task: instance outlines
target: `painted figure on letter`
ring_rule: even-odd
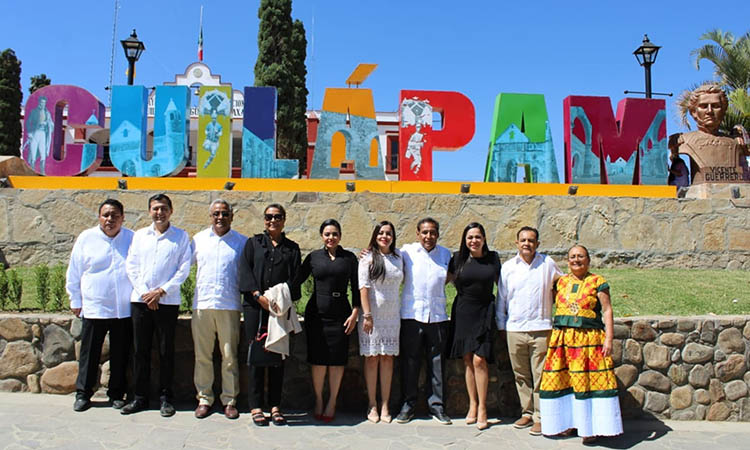
[[[229,115],[231,111],[231,103],[226,94],[218,90],[211,90],[201,100],[201,105],[200,110],[202,114],[209,114],[212,120],[207,124],[205,129],[206,137],[201,147],[210,153],[210,154],[203,167],[205,168],[209,166],[216,155],[219,145],[219,140],[223,133],[222,127],[217,121],[218,115]]]
[[[408,159],[413,158],[413,161],[410,166],[410,170],[414,173],[417,174],[421,168],[422,161],[421,150],[425,143],[423,138],[424,136],[420,131],[421,125],[417,122],[415,131],[409,139],[405,156]]]
[[[27,142],[29,146],[29,165],[34,169],[37,159],[39,160],[39,173],[45,174],[45,162],[50,149],[51,141],[54,128],[54,123],[51,115],[46,108],[47,98],[42,95],[39,99],[38,105],[32,112],[28,121],[28,138]]]
[[[406,159],[414,159],[410,165],[410,169],[415,175],[420,171],[422,164],[422,149],[425,145],[424,134],[421,130],[422,126],[431,126],[432,118],[432,107],[428,101],[419,99],[415,97],[411,99],[404,99],[401,105],[401,127],[415,126],[415,132],[409,137],[406,151],[404,155]]]

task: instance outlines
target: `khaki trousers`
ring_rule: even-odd
[[[214,378],[213,354],[215,341],[217,336],[222,359],[221,367],[222,385],[222,392],[220,399],[224,406],[236,404],[236,398],[239,393],[239,370],[237,358],[240,330],[240,311],[202,309],[204,310],[194,310],[191,322],[195,356],[194,384],[196,388],[199,404],[212,405],[215,399],[212,387]]]
[[[540,422],[539,403],[539,388],[549,340],[550,330],[519,332],[507,332],[507,341],[510,359],[514,373],[516,386],[520,401],[522,416],[531,417],[534,422]]]

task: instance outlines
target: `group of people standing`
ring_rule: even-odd
[[[113,406],[126,415],[148,408],[153,331],[158,338],[160,415],[173,416],[171,384],[174,370],[174,335],[180,299],[180,285],[188,277],[192,263],[198,265],[191,327],[195,350],[196,418],[209,416],[213,403],[213,349],[217,338],[222,358],[222,403],[226,417],[236,420],[239,389],[238,349],[241,313],[249,343],[248,362],[250,369],[248,392],[252,421],[258,426],[287,424],[280,409],[284,375],[284,359],[289,353],[289,334],[301,330],[292,303],[301,297],[301,286],[311,275],[315,283],[304,313],[307,350],[315,399],[314,418],[325,423],[334,420],[337,398],[348,357],[349,337],[357,328],[368,395],[367,419],[373,422],[391,422],[390,397],[394,358],[400,357],[402,404],[394,420],[405,424],[415,416],[420,366],[426,360],[428,409],[432,417],[443,424],[452,424],[444,408],[444,377],[446,358],[463,359],[469,402],[466,423],[482,430],[489,427],[486,402],[495,328],[506,336],[523,416],[513,424],[535,435],[578,434],[588,441],[599,435],[615,435],[623,432],[611,356],[613,329],[608,285],[602,277],[589,272],[590,259],[586,248],[577,244],[568,251],[569,274],[564,276],[551,258],[536,251],[539,244],[538,230],[523,226],[517,234],[518,255],[501,265],[498,253],[489,250],[484,226],[474,221],[465,227],[457,253],[438,245],[439,223],[430,217],[417,222],[416,241],[397,248],[395,226],[386,220],[375,225],[368,247],[356,255],[341,247],[342,227],[334,218],[320,224],[321,247],[302,259],[299,246],[283,233],[287,213],[281,204],[270,204],[263,212],[265,231],[248,238],[232,229],[233,207],[219,198],[209,205],[210,226],[189,239],[186,232],[168,222],[173,210],[170,198],[158,193],[147,202],[153,224],[135,232],[123,227],[124,209],[119,201],[107,198],[99,207],[99,226],[84,231],[75,242],[66,280],[73,312],[84,319],[75,411],[89,408],[104,337],[109,330],[111,375],[107,393]],[[125,371],[131,341],[134,349],[134,397],[125,404]],[[446,312],[445,284],[454,283],[457,293],[450,316]],[[323,397],[326,377],[330,388],[327,401]],[[268,417],[263,410],[264,403],[270,406]],[[379,378],[380,404],[376,396]]]

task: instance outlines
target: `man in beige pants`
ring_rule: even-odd
[[[551,316],[553,297],[552,288],[562,273],[550,257],[536,252],[539,242],[537,229],[525,226],[518,231],[516,244],[519,254],[502,265],[498,291],[498,299],[496,311],[496,321],[499,330],[507,330],[507,344],[523,415],[513,424],[517,429],[531,427],[530,434],[541,435],[541,423],[539,413],[539,396],[538,392],[548,343],[549,334],[552,327]]]
[[[215,341],[218,337],[222,360],[222,392],[220,398],[225,416],[230,419],[236,419],[239,415],[236,406],[236,398],[239,393],[239,369],[237,359],[237,350],[239,341],[241,301],[238,280],[237,268],[247,237],[231,229],[233,214],[231,205],[224,200],[218,199],[212,202],[209,208],[209,216],[212,222],[212,226],[196,234],[193,239],[193,257],[197,267],[195,294],[193,306],[192,329],[195,353],[194,381],[199,403],[194,415],[200,419],[207,417],[215,400],[212,388],[214,378],[213,353]]]

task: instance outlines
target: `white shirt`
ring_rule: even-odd
[[[143,302],[142,295],[153,289],[160,288],[166,292],[165,296],[161,297],[158,303],[165,305],[180,305],[181,301],[180,286],[189,276],[192,257],[190,238],[185,231],[172,225],[163,233],[158,233],[153,224],[135,232],[126,263],[127,274],[133,286],[133,291],[131,295],[131,302]]]
[[[563,275],[552,258],[536,252],[531,264],[527,264],[519,254],[502,265],[500,279],[498,283],[498,299],[496,311],[496,322],[499,330],[506,329],[510,332],[522,332],[548,330],[552,328],[551,316],[553,300],[552,288],[555,277]]]
[[[401,313],[401,319],[413,319],[423,323],[427,323],[447,321],[445,287],[448,266],[452,255],[449,250],[437,244],[431,251],[427,252],[419,242],[403,245],[401,251],[404,263],[404,287],[402,292]]]
[[[130,299],[132,288],[125,269],[125,261],[133,236],[133,231],[123,227],[115,237],[111,238],[104,233],[98,225],[82,232],[75,241],[71,255],[66,277],[66,289],[70,299],[70,308],[82,308],[81,316],[90,319],[117,319],[130,317]]]
[[[193,309],[241,310],[241,297],[238,282],[238,263],[248,238],[234,230],[230,230],[222,236],[217,235],[210,226],[195,235],[192,242],[193,254],[193,260],[197,265],[195,296],[193,302]]]

